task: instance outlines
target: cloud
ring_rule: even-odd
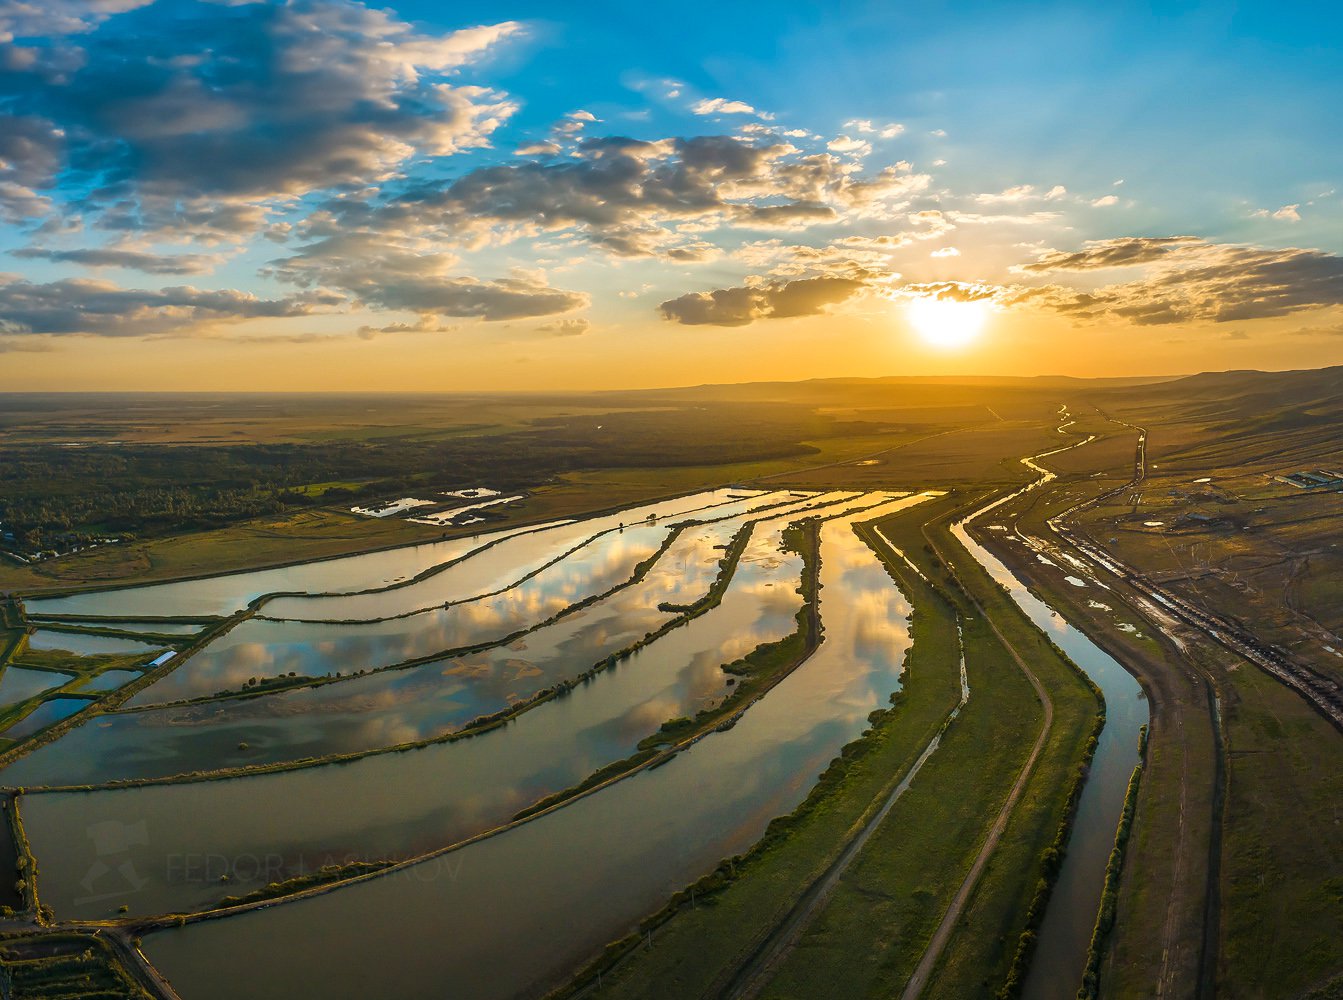
[[[319,190],[384,181],[415,156],[441,156],[487,144],[490,136],[516,109],[512,101],[490,89],[447,82],[452,73],[523,29],[511,21],[439,35],[424,34],[389,13],[346,0],[296,0],[287,4],[188,5],[168,16],[154,8],[128,12],[81,40],[77,51],[58,43],[33,48],[25,66],[0,73],[0,104],[30,131],[59,121],[65,168],[91,187],[88,204],[109,211],[111,227],[174,227],[180,205],[199,213],[215,207],[265,217],[258,205]],[[129,4],[61,4],[101,10]]]
[[[15,275],[0,275],[0,334],[91,334],[116,337],[188,332],[203,326],[261,318],[278,318],[308,315],[340,300],[328,294],[299,295],[266,300],[237,290],[206,290],[183,286],[152,290],[125,289],[109,282],[86,279],[69,279],[42,284],[34,283]]]
[[[833,152],[846,153],[853,153],[859,156],[865,156],[872,152],[872,144],[864,140],[856,139],[846,135],[842,135],[826,143],[828,149]]]
[[[531,156],[535,155],[552,156],[559,155],[563,149],[556,142],[547,140],[527,143],[517,148],[516,154],[520,156]]]
[[[843,302],[864,288],[863,281],[832,277],[819,277],[720,289],[709,292],[693,292],[661,303],[659,310],[664,319],[687,325],[743,326],[760,319],[775,319],[813,315],[824,312],[828,306]]]
[[[1084,291],[1056,286],[1020,291],[1019,301],[1031,302],[1079,317],[1094,318],[1107,315],[1146,325],[1196,321],[1226,322],[1270,318],[1307,310],[1343,305],[1343,257],[1317,250],[1293,248],[1277,249],[1210,243],[1192,236],[1133,238],[1090,242],[1077,252],[1050,251],[1016,270],[1034,274],[1060,274],[1142,266],[1146,272],[1138,279]]]
[[[51,209],[52,201],[37,190],[54,185],[61,158],[64,140],[62,130],[48,120],[0,113],[0,219],[13,225],[44,215]]]
[[[1271,212],[1265,209],[1255,210],[1251,215],[1261,218],[1270,218],[1281,221],[1300,222],[1301,218],[1299,211],[1300,203],[1283,206]]]
[[[722,98],[700,99],[690,107],[694,114],[703,116],[710,115],[752,115],[765,120],[772,120],[774,115],[758,111],[753,106],[741,101]]]
[[[116,247],[60,250],[37,247],[27,247],[9,252],[14,256],[25,259],[39,259],[62,263],[71,263],[94,268],[110,267],[137,270],[154,274],[175,275],[208,273],[225,260],[223,255],[184,254],[174,255],[163,255]]]
[[[550,287],[539,275],[517,272],[510,277],[486,280],[451,273],[459,263],[457,256],[405,245],[384,243],[364,234],[352,234],[319,240],[292,257],[274,261],[267,274],[308,289],[337,288],[369,307],[459,318],[477,318],[489,321],[529,318],[568,312],[589,305],[588,294]]]
[[[1109,207],[1118,203],[1118,197],[1112,194],[1108,194],[1097,198],[1089,203],[1094,207]]]
[[[948,246],[933,250],[930,254],[931,257],[938,258],[959,257],[961,253],[955,246]]]
[[[589,331],[591,324],[586,318],[579,317],[568,319],[560,320],[540,325],[535,329],[539,332],[558,337],[577,336],[582,335]]]
[[[886,125],[874,124],[871,120],[861,119],[855,119],[845,122],[844,127],[855,130],[862,134],[874,134],[883,139],[890,139],[902,134],[905,130],[904,124],[892,123]]]
[[[360,326],[355,332],[361,339],[370,340],[381,334],[423,333],[446,333],[461,330],[461,324],[445,324],[430,314],[423,314],[416,321],[410,323],[398,322],[380,326],[368,325]]]
[[[413,233],[443,245],[476,246],[568,232],[622,257],[655,256],[670,260],[709,259],[713,249],[695,234],[719,228],[795,229],[846,218],[887,217],[928,186],[930,178],[902,164],[865,174],[854,163],[828,153],[805,155],[787,141],[747,142],[731,136],[708,136],[650,141],[615,136],[584,138],[569,158],[480,167],[444,184],[422,184],[382,203],[347,199],[332,204],[329,217],[315,216],[307,228],[310,235],[325,236],[328,232]]]
[[[1166,260],[1186,247],[1204,243],[1196,236],[1171,236],[1167,237],[1135,237],[1086,242],[1082,250],[1069,252],[1053,250],[1043,253],[1034,262],[1020,266],[1019,270],[1028,272],[1073,271],[1086,271],[1107,268],[1137,266]]]
[[[1055,185],[1043,193],[1039,191],[1032,185],[1024,184],[1011,187],[996,193],[982,193],[974,196],[974,200],[982,204],[1015,204],[1043,200],[1057,200],[1067,195],[1067,189],[1062,185]]]
[[[17,38],[48,38],[86,33],[113,16],[150,4],[154,0],[5,0],[0,5],[0,44],[12,41]]]

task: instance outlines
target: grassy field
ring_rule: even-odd
[[[1224,708],[1230,763],[1222,871],[1222,908],[1218,995],[1233,998],[1293,997],[1343,972],[1343,783],[1343,738],[1297,696],[1268,676],[1223,654]]]

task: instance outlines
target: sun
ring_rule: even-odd
[[[912,299],[906,306],[907,318],[923,339],[934,346],[946,349],[955,349],[965,346],[976,338],[987,320],[991,306],[987,301],[962,301],[928,296]]]

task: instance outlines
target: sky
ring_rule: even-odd
[[[956,374],[1108,376],[1343,364],[1343,6],[1275,3],[828,3],[400,2],[389,8],[336,0],[266,3],[159,0],[0,0],[0,390],[566,390],[845,376]]]

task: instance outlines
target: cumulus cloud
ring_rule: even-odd
[[[583,139],[569,158],[480,167],[444,185],[421,185],[381,204],[348,199],[332,206],[330,219],[315,218],[308,226],[311,233],[360,231],[429,234],[439,241],[469,246],[571,231],[619,256],[657,256],[669,259],[707,260],[713,250],[693,234],[721,227],[788,229],[870,215],[885,217],[927,187],[930,179],[902,164],[865,174],[855,164],[828,153],[804,155],[787,141],[745,142],[730,136],[704,136],[651,141],[612,136]]]
[[[389,13],[346,0],[296,0],[287,4],[189,5],[168,17],[152,8],[119,15],[113,24],[80,39],[78,51],[60,44],[33,47],[23,64],[0,73],[0,103],[31,132],[50,120],[60,121],[65,167],[97,185],[92,201],[108,208],[113,226],[131,216],[141,228],[168,223],[180,204],[199,212],[218,202],[234,208],[318,190],[385,180],[415,155],[439,156],[483,145],[516,108],[511,100],[486,88],[448,83],[453,72],[521,30],[513,21],[439,35],[423,34]],[[63,6],[106,9],[134,4],[84,4]]]
[[[844,153],[851,153],[861,156],[865,156],[873,150],[870,142],[845,135],[841,135],[827,143],[827,148],[833,152]]]
[[[554,156],[560,154],[562,150],[561,146],[553,141],[546,140],[523,144],[515,151],[518,156]]]
[[[752,115],[765,120],[772,120],[775,116],[758,110],[752,106],[742,101],[722,98],[700,99],[690,107],[695,115]]]
[[[847,300],[865,287],[864,283],[853,279],[833,277],[818,277],[779,282],[770,282],[715,290],[708,292],[693,292],[661,303],[659,310],[664,319],[687,325],[741,326],[763,319],[775,319],[813,315],[826,311],[827,307]]]
[[[869,134],[878,136],[883,139],[890,139],[902,134],[905,130],[904,125],[897,123],[883,124],[874,124],[871,120],[863,119],[856,119],[845,122],[844,127],[856,130],[862,134]]]
[[[504,278],[485,280],[452,273],[459,261],[456,256],[413,247],[382,243],[361,233],[347,236],[333,236],[308,246],[294,256],[273,262],[270,275],[305,288],[342,290],[366,306],[458,318],[477,318],[489,321],[529,318],[564,313],[589,305],[589,295],[551,287],[538,275],[520,272]]]
[[[936,258],[940,258],[957,257],[961,255],[959,250],[953,246],[948,246],[931,251],[930,256]]]
[[[1092,207],[1109,207],[1118,203],[1118,196],[1112,194],[1099,197],[1090,202]]]
[[[278,318],[308,315],[340,300],[327,294],[298,295],[266,300],[237,290],[206,290],[183,286],[152,290],[124,289],[110,282],[87,279],[69,279],[39,284],[15,275],[0,275],[0,334],[85,334],[121,336],[190,332],[209,325],[261,318]]]
[[[1210,243],[1194,237],[1180,236],[1095,241],[1074,252],[1050,251],[1018,270],[1035,274],[1062,274],[1141,266],[1146,272],[1137,279],[1084,291],[1056,286],[1021,291],[1018,298],[1076,316],[1093,318],[1108,315],[1147,325],[1195,321],[1225,322],[1269,318],[1307,310],[1343,305],[1343,257],[1317,250],[1293,248],[1277,249]]]

